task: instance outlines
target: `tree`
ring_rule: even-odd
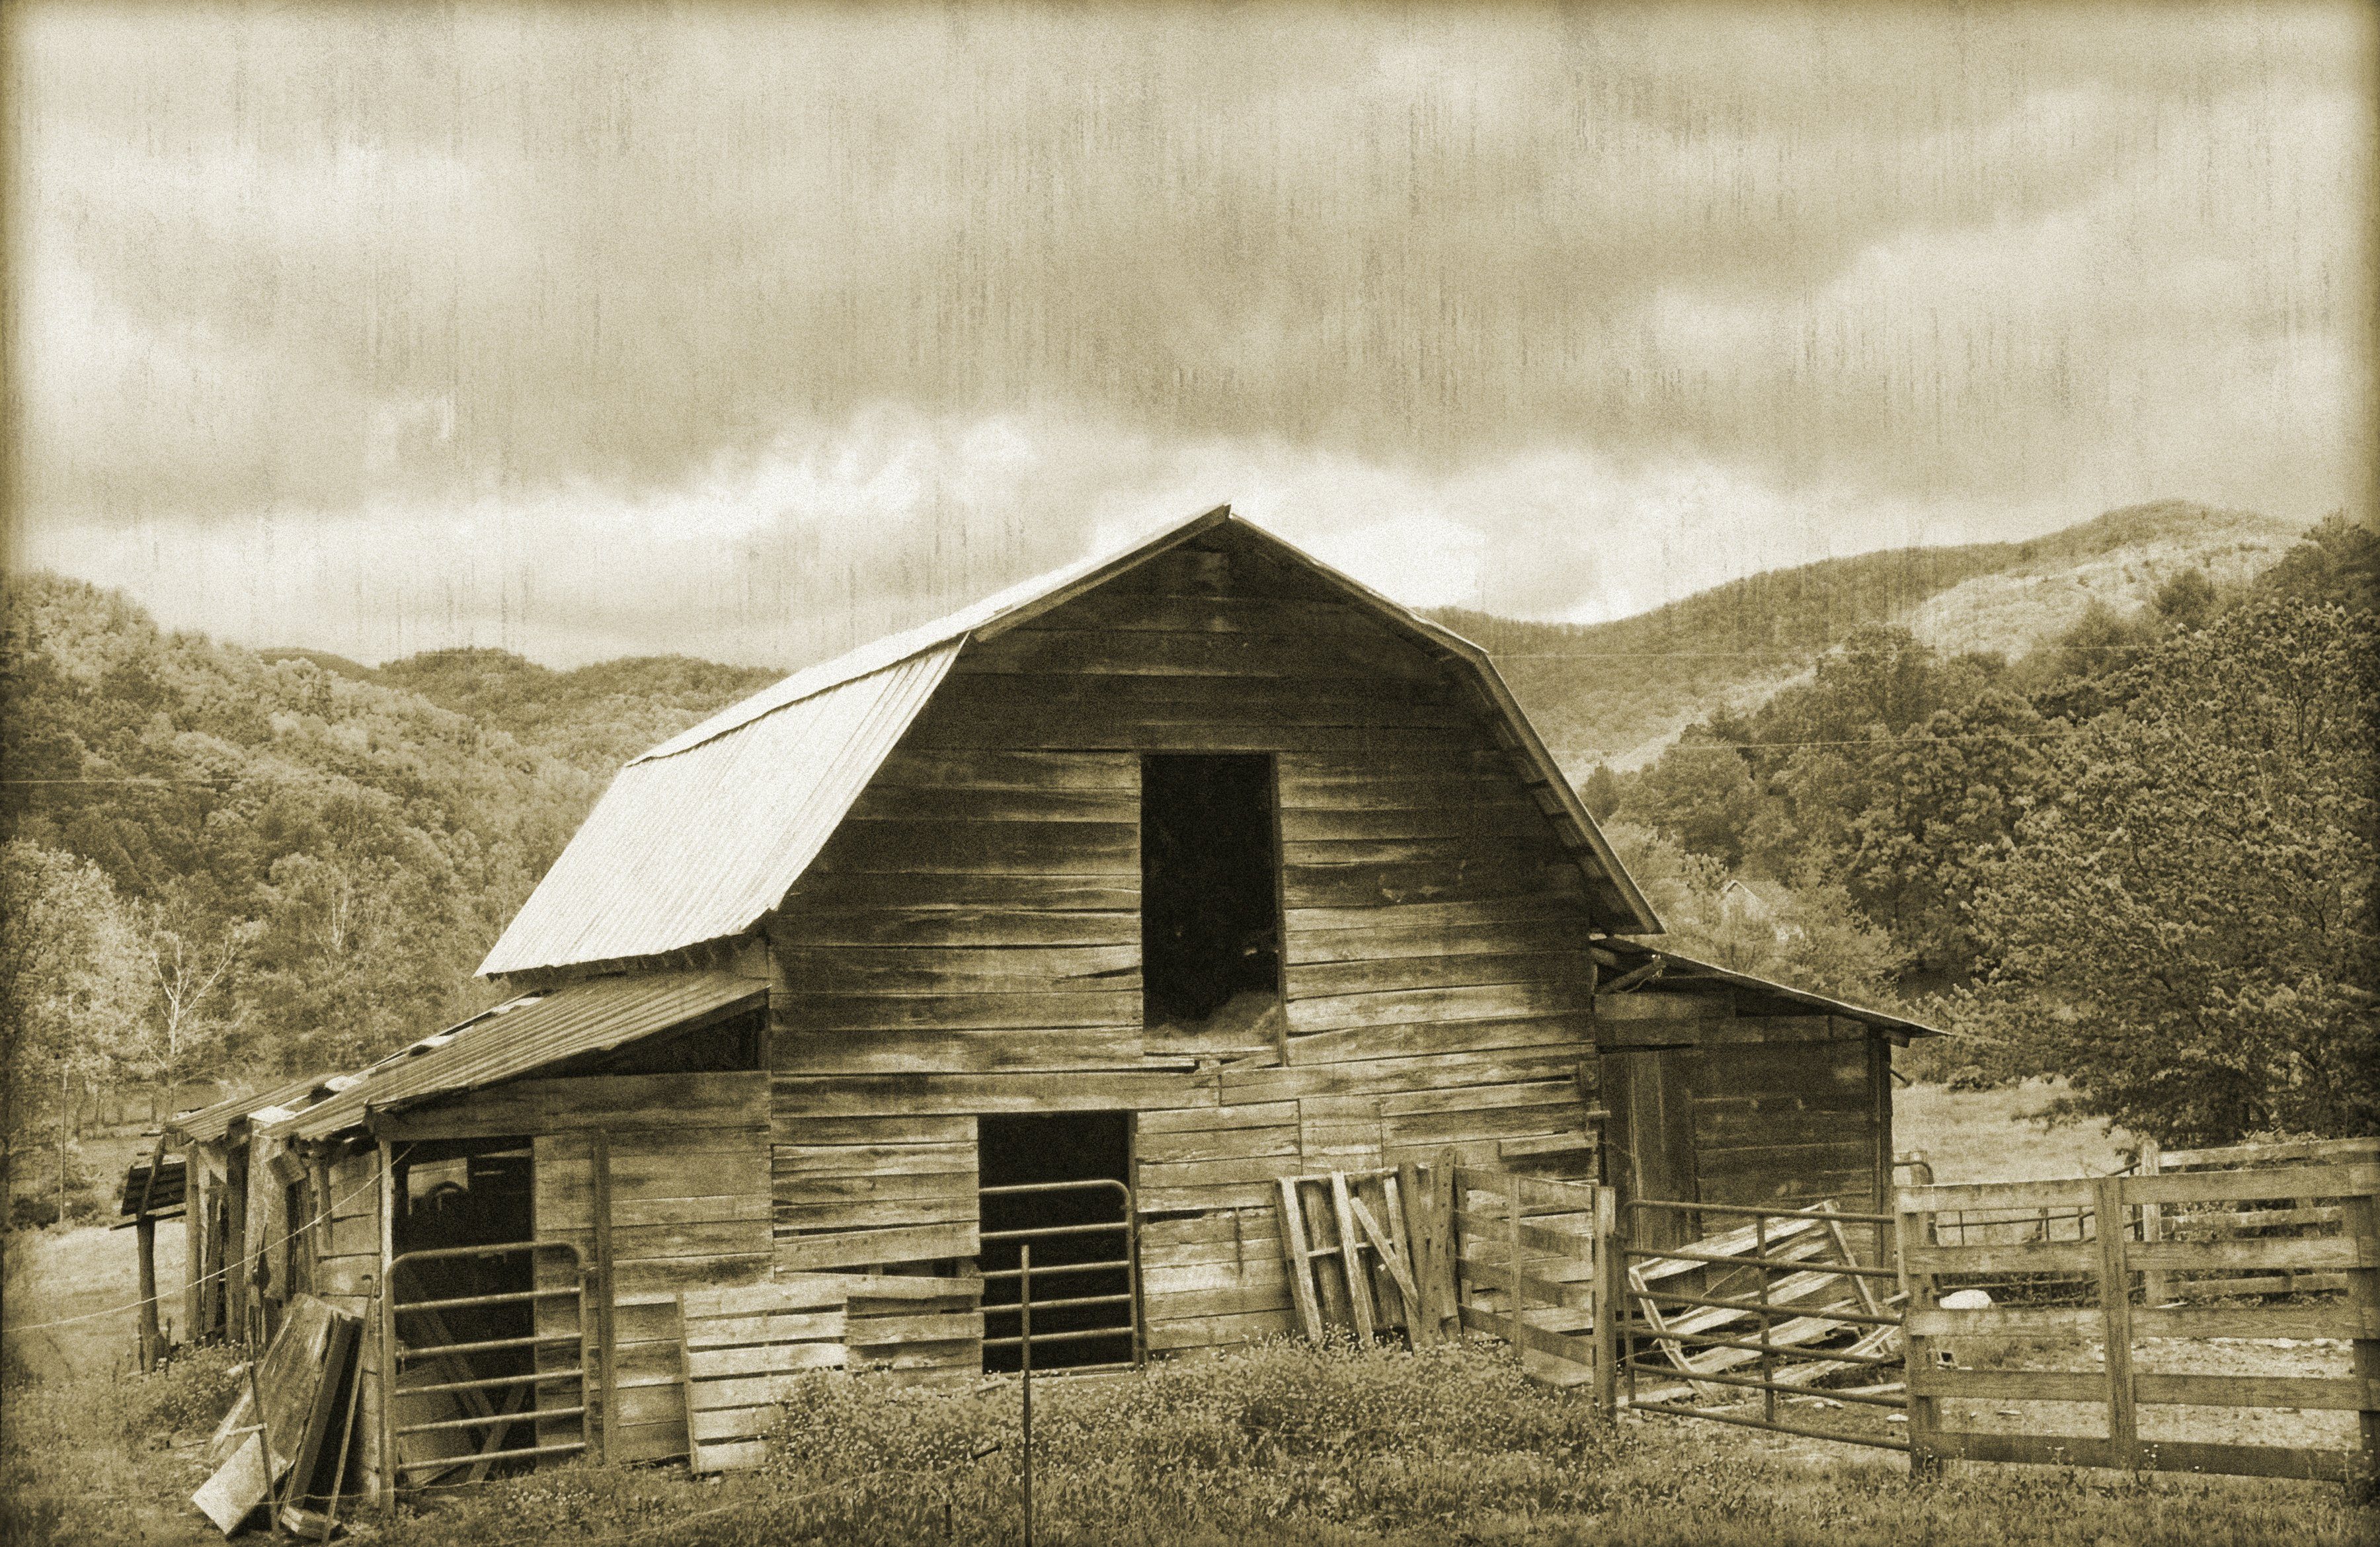
[[[1609,820],[1621,803],[1621,786],[1618,777],[1608,762],[1599,762],[1579,787],[1580,798],[1590,813],[1599,823]]]
[[[2380,1131],[2380,936],[2375,935],[2373,883],[2380,833],[2372,779],[2380,729],[2380,646],[2369,615],[2270,595],[2161,642],[2122,684],[2125,703],[2061,748],[2043,786],[2054,794],[2020,820],[2006,859],[1976,890],[1972,916],[1988,971],[1973,992],[1954,997],[1955,1023],[1999,1042],[2012,1069],[2066,1076],[2074,1089],[2066,1110],[2108,1117],[2168,1144],[2225,1143],[2267,1130],[2345,1135]]]
[[[54,1134],[61,1209],[72,1150],[75,1086],[114,1074],[137,1050],[150,988],[139,936],[129,911],[98,867],[75,857],[17,840],[0,847],[0,913],[8,922],[0,944],[0,1196],[6,1196],[17,1154],[43,1118]]]
[[[233,972],[261,932],[261,924],[242,920],[208,932],[209,920],[193,910],[173,911],[152,905],[141,909],[141,936],[154,990],[152,1033],[143,1062],[143,1071],[169,1090],[189,1077],[244,1017],[230,994]]]
[[[1715,859],[1690,852],[1670,836],[1624,821],[1607,829],[1607,835],[1669,930],[1665,946],[1718,966],[1873,1005],[1888,1006],[1895,1002],[1893,981],[1906,956],[1888,933],[1865,922],[1840,885],[1803,886],[1731,875]]]

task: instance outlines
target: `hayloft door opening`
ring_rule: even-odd
[[[1040,1115],[978,1118],[980,1256],[985,1321],[984,1369],[990,1372],[1020,1370],[1024,1340],[1022,1248],[1031,1250],[1031,1343],[1036,1370],[1128,1366],[1138,1362],[1140,1350],[1135,1237],[1129,1184],[1132,1116],[1123,1112],[1079,1112]]]
[[[1187,1029],[1229,1022],[1253,1024],[1281,998],[1280,863],[1273,761],[1269,755],[1164,755],[1144,757],[1141,793],[1143,1024],[1154,1033],[1169,1027]]]

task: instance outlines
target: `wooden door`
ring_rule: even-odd
[[[1602,1057],[1602,1088],[1611,1115],[1608,1133],[1609,1176],[1622,1205],[1635,1199],[1699,1201],[1693,1097],[1700,1053],[1690,1048],[1607,1053]],[[1694,1237],[1694,1222],[1683,1211],[1633,1209],[1624,1224],[1637,1244],[1657,1249],[1682,1245]]]

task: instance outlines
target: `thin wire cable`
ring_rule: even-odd
[[[372,1179],[326,1204],[321,1213],[257,1249],[257,1255],[285,1246],[301,1233],[332,1219],[339,1205],[379,1186],[381,1180],[376,1172]],[[5,1330],[10,1334],[42,1331],[138,1309],[149,1302],[143,1298],[116,1306],[41,1323],[7,1326]],[[229,1274],[233,1265],[229,1264],[187,1282],[192,1287]],[[412,1146],[408,1145],[402,1154],[409,1154]],[[242,1256],[243,1262],[251,1260],[249,1255]]]

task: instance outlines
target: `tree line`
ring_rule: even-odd
[[[1676,944],[1732,965],[1908,1008],[1954,1033],[1912,1062],[1966,1083],[2046,1074],[2070,1082],[2060,1110],[2109,1118],[2167,1144],[2220,1143],[2268,1133],[2364,1134],[2380,1129],[2380,938],[2374,916],[2375,742],[2380,742],[2380,544],[2366,529],[2334,516],[2249,584],[2228,590],[2184,570],[2133,616],[2096,605],[2053,646],[2020,659],[1933,652],[1899,627],[1867,626],[1757,710],[1711,716],[1638,774],[1597,769],[1582,791],[1667,910]]]

